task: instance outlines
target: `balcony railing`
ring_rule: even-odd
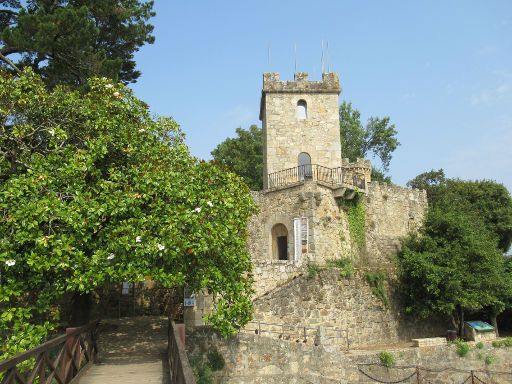
[[[342,167],[330,168],[315,164],[307,164],[271,173],[268,176],[268,189],[274,189],[304,182],[308,180],[316,181],[335,186],[347,185],[360,189],[365,190],[366,186],[366,182],[364,174],[358,173],[350,173],[349,176],[345,175]]]

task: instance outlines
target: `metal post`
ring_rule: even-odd
[[[303,328],[304,336],[304,342],[307,342],[307,334],[306,327]]]
[[[475,383],[474,378],[474,372],[475,371],[471,370],[471,383],[474,384]]]
[[[262,336],[261,335],[261,325],[259,320],[258,322],[258,335]]]
[[[420,372],[418,364],[416,367],[416,371],[417,383],[419,384],[421,383],[420,376]]]

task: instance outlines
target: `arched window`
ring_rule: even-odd
[[[309,154],[305,152],[301,152],[298,156],[298,168],[299,180],[303,181],[305,179],[311,179],[312,177],[312,173],[311,158]]]
[[[280,224],[275,224],[272,228],[271,232],[272,238],[272,249],[273,259],[282,260],[288,260],[288,230],[284,224],[278,223]]]
[[[307,117],[307,104],[305,100],[302,99],[297,102],[296,117],[300,120],[305,120]]]

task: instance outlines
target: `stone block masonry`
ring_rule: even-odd
[[[512,349],[498,349],[487,343],[482,350],[474,349],[464,358],[457,356],[455,345],[434,346],[415,348],[401,347],[346,351],[341,347],[305,344],[300,342],[277,340],[256,335],[241,334],[225,340],[204,327],[186,336],[189,356],[205,356],[210,351],[216,351],[223,357],[225,364],[224,369],[214,373],[214,383],[253,384],[329,384],[333,383],[350,384],[360,383],[368,384],[377,382],[366,376],[363,372],[383,382],[402,382],[404,378],[416,373],[415,366],[420,366],[421,383],[432,383],[447,384],[468,382],[472,370],[476,371],[474,374],[485,383],[503,384],[512,382]],[[412,366],[406,369],[384,367],[380,365],[379,354],[384,349],[393,355],[397,367]],[[415,383],[418,377],[414,376],[406,382]]]
[[[421,322],[410,319],[404,316],[392,287],[388,287],[389,304],[387,306],[378,298],[374,294],[365,279],[364,275],[357,274],[351,279],[341,278],[337,269],[333,268],[320,271],[316,277],[300,276],[277,289],[255,300],[254,305],[254,320],[266,323],[301,325],[308,327],[332,327],[348,331],[348,337],[344,332],[338,341],[340,345],[346,346],[347,338],[351,347],[370,345],[386,344],[408,341],[412,338],[440,336],[445,335],[449,325],[442,319],[438,319]]]
[[[334,73],[324,73],[321,81],[309,81],[306,73],[296,73],[294,81],[280,81],[278,73],[266,73],[264,76],[260,112],[260,119],[263,127],[264,153],[264,189],[268,188],[268,174],[297,166],[299,153],[308,153],[312,164],[319,164],[325,167],[334,168],[341,166],[341,149],[339,130],[339,94],[341,90],[339,83],[338,75]],[[305,107],[305,116],[297,116],[297,107],[301,102]]]

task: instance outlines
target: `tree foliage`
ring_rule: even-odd
[[[477,216],[450,206],[439,206],[430,210],[420,236],[413,236],[406,241],[398,257],[403,292],[406,298],[406,310],[423,318],[435,314],[451,315],[456,323],[461,323],[461,310],[477,310],[504,306],[504,296],[510,292],[510,280],[506,279],[503,256],[496,246],[497,239],[493,234],[481,228],[481,222]]]
[[[242,177],[252,190],[261,190],[263,187],[263,146],[262,129],[252,124],[249,129],[245,130],[241,128],[236,129],[237,138],[229,138],[218,145],[211,153],[214,159],[234,172]]]
[[[0,64],[6,67],[9,60],[14,61],[18,68],[30,67],[42,76],[46,83],[51,86],[60,83],[83,85],[91,75],[104,76],[124,83],[133,82],[140,76],[140,72],[135,68],[134,53],[146,43],[151,43],[155,40],[151,33],[154,27],[147,22],[154,15],[152,1],[138,0],[30,0],[25,2],[10,0],[0,2]]]
[[[421,174],[407,184],[413,187],[425,188],[429,196],[429,209],[424,227],[419,235],[414,234],[406,240],[398,257],[399,268],[408,311],[424,317],[437,313],[451,315],[455,322],[461,326],[465,310],[487,310],[494,319],[512,300],[512,281],[503,252],[508,248],[512,234],[512,200],[509,193],[504,186],[492,181],[465,181],[457,179],[447,179],[442,170],[432,171]]]
[[[365,127],[361,121],[360,113],[357,109],[353,108],[351,103],[343,102],[339,110],[340,124],[341,148],[342,156],[354,161],[358,158],[364,158],[370,155],[379,158],[381,162],[382,170],[376,169],[372,176],[377,180],[390,181],[386,177],[386,172],[388,172],[393,153],[400,144],[396,137],[397,133],[395,125],[390,123],[390,117],[379,118],[377,117],[370,117]]]
[[[60,309],[54,304],[66,293],[88,293],[105,282],[142,281],[147,275],[167,288],[187,286],[196,292],[205,289],[213,295],[216,309],[211,316],[211,322],[225,334],[231,333],[250,319],[251,308],[250,259],[245,247],[247,220],[255,207],[248,189],[239,177],[207,162],[199,161],[191,156],[178,125],[170,118],[152,119],[145,104],[134,97],[128,88],[101,78],[91,80],[87,94],[61,85],[49,92],[39,77],[28,69],[17,79],[3,73],[0,77],[0,275],[0,359],[38,343],[57,322]]]
[[[446,178],[442,169],[422,173],[408,182],[407,185],[414,188],[425,189],[431,206],[446,205],[456,205],[461,210],[473,212],[482,220],[482,224],[490,231],[497,236],[498,242],[498,246],[503,252],[507,251],[512,243],[512,198],[509,192],[503,185],[490,180],[472,181],[466,181],[458,179],[452,179]]]

